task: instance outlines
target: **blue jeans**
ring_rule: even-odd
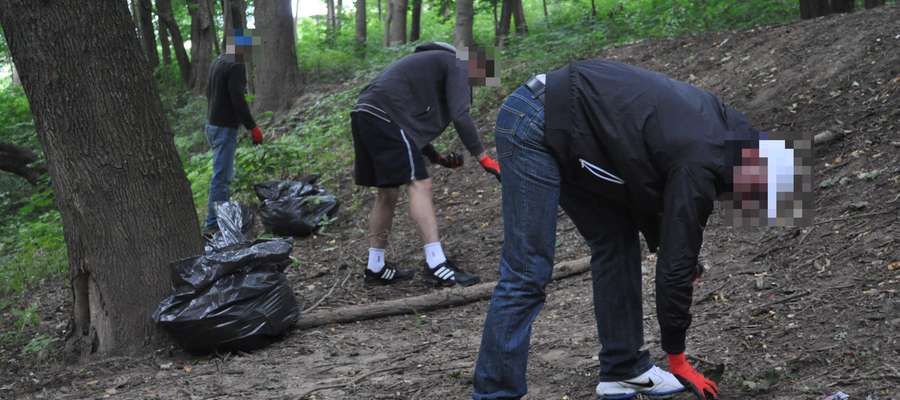
[[[206,131],[207,138],[213,153],[213,169],[208,198],[208,212],[204,227],[209,228],[217,227],[217,221],[215,209],[215,203],[229,201],[229,188],[234,176],[234,161],[237,144],[237,138],[238,128],[222,127],[206,124]]]
[[[524,85],[509,96],[499,110],[496,126],[497,151],[502,173],[502,204],[504,239],[499,267],[500,277],[494,290],[484,327],[481,345],[475,369],[473,399],[517,399],[527,394],[526,371],[532,323],[545,303],[545,288],[551,279],[554,257],[558,206],[562,205],[590,246],[593,254],[591,263],[595,312],[601,344],[601,380],[617,380],[635,377],[650,368],[648,353],[640,350],[643,343],[640,252],[637,230],[625,211],[611,207],[571,187],[563,187],[559,167],[543,140],[544,115],[543,106]]]

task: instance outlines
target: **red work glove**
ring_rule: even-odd
[[[496,160],[492,159],[489,155],[485,155],[478,160],[480,164],[484,169],[484,170],[493,175],[500,181],[501,177],[500,174],[500,167]]]
[[[442,156],[439,154],[431,161],[442,166],[446,168],[458,168],[463,166],[464,161],[462,156],[454,152],[449,152],[446,157]]]
[[[702,400],[718,400],[718,388],[714,382],[706,378],[689,364],[686,359],[685,352],[677,354],[668,354],[668,360],[670,371],[686,388],[692,392],[697,399]]]
[[[254,145],[258,145],[262,143],[263,139],[263,134],[262,130],[258,127],[254,127],[251,131],[252,141]]]

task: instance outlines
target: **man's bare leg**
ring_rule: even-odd
[[[385,249],[388,242],[389,233],[391,229],[396,206],[399,196],[399,192],[398,188],[377,188],[375,203],[371,211],[369,218],[369,241],[370,247],[378,249]]]

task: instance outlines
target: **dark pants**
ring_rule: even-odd
[[[543,105],[523,86],[506,99],[497,117],[496,133],[497,151],[503,174],[502,193],[504,240],[499,268],[500,274],[485,322],[479,355],[475,370],[473,400],[519,398],[527,393],[526,368],[532,323],[545,302],[545,289],[551,278],[554,256],[558,206],[562,205],[590,246],[592,253],[593,300],[600,344],[601,380],[621,380],[639,375],[650,368],[648,353],[643,350],[640,249],[637,229],[625,210],[608,206],[592,196],[562,185],[558,165],[543,141]]]

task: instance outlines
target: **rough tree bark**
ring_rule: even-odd
[[[501,13],[499,24],[495,38],[495,45],[502,48],[505,44],[506,39],[509,34],[512,16],[513,0],[502,0]]]
[[[864,0],[864,5],[866,9],[869,9],[877,7],[882,6],[886,3],[885,2],[884,0]]]
[[[189,86],[195,94],[205,94],[208,82],[209,68],[212,61],[212,45],[217,42],[214,30],[213,10],[210,7],[210,3],[206,0],[191,0],[189,7],[189,12],[191,16],[191,69]]]
[[[517,35],[524,35],[528,33],[528,29],[527,24],[525,17],[523,5],[522,0],[513,0],[514,5],[513,12],[513,17],[515,21]]]
[[[800,11],[802,19],[810,19],[828,15],[832,13],[829,0],[800,0]]]
[[[470,47],[474,45],[473,28],[474,11],[473,0],[457,0],[456,5],[455,45],[460,48],[463,47]]]
[[[84,355],[132,354],[144,349],[158,337],[150,316],[156,304],[170,291],[168,263],[201,252],[200,232],[191,192],[152,78],[124,2],[6,0],[0,8],[0,19],[12,58],[16,60],[35,121],[37,134],[49,164],[49,171],[58,207],[62,216],[74,297],[72,346]]]
[[[831,0],[831,8],[833,12],[838,13],[852,13],[855,8],[855,0]]]
[[[356,24],[355,35],[356,43],[359,48],[364,48],[367,40],[367,29],[366,6],[366,0],[356,0]]]
[[[166,27],[163,21],[161,15],[157,20],[157,32],[159,39],[162,55],[162,62],[166,65],[170,65],[172,60],[171,55],[171,47],[168,36]],[[160,2],[166,0],[157,0],[156,2],[157,14],[159,14],[160,6]]]
[[[165,26],[166,30],[172,39],[172,45],[179,68],[182,80],[186,85],[190,85],[191,66],[191,62],[187,55],[184,44],[184,41],[179,28],[173,16],[171,6],[171,0],[157,0],[157,12],[160,22]]]
[[[327,11],[326,18],[326,36],[329,42],[333,43],[336,35],[335,8],[334,0],[326,0],[326,7]]]
[[[296,51],[291,31],[293,28],[291,10],[291,0],[271,0],[256,2],[254,15],[257,22],[257,31],[262,45],[253,50],[258,52],[255,65],[256,97],[254,101],[254,108],[258,111],[280,111],[290,106],[290,102],[300,92],[301,80],[297,62]]]
[[[155,36],[152,18],[153,13],[151,0],[136,0],[138,3],[141,36],[143,49],[147,60],[151,70],[159,65],[159,57],[157,53]]]
[[[5,171],[19,176],[25,179],[32,185],[37,185],[39,177],[48,171],[45,165],[35,166],[30,165],[38,160],[38,156],[30,149],[7,143],[0,143],[0,171]]]
[[[407,27],[406,20],[408,5],[407,0],[391,0],[389,14],[390,21],[389,34],[389,45],[403,44],[407,42],[407,38],[406,31]]]
[[[410,41],[414,42],[420,40],[421,30],[421,20],[422,4],[422,0],[412,0],[412,18],[410,32]]]

